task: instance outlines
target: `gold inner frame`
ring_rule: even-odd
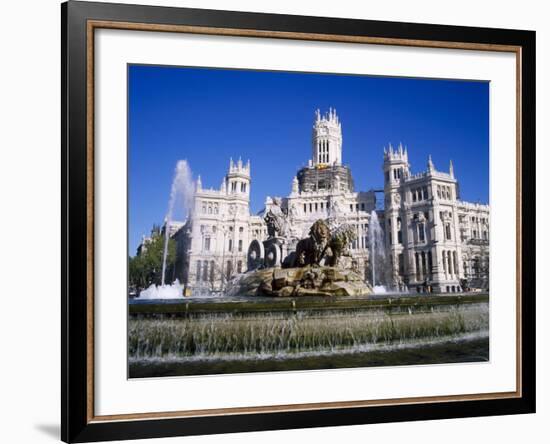
[[[87,188],[87,379],[87,423],[95,422],[212,416],[316,410],[430,403],[518,398],[522,396],[522,336],[522,270],[521,266],[522,248],[522,214],[521,210],[522,196],[522,125],[522,109],[521,105],[522,93],[522,46],[475,43],[438,41],[306,33],[173,25],[87,20],[87,27]],[[374,400],[348,401],[209,409],[106,415],[96,416],[94,412],[94,230],[94,31],[99,28],[142,31],[186,33],[196,34],[298,40],[385,45],[431,48],[455,49],[514,53],[516,57],[516,275],[516,391],[442,396],[414,397]]]

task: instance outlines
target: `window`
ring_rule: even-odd
[[[229,260],[226,265],[226,279],[230,279],[233,273],[233,265],[231,261]]]
[[[425,236],[424,225],[423,223],[419,223],[418,226],[418,233],[419,241],[421,242],[425,242]]]
[[[202,265],[200,260],[198,260],[197,263],[196,276],[196,280],[199,281],[200,281],[201,277],[201,265]]]

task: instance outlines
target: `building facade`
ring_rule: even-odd
[[[392,265],[392,284],[403,282],[409,288],[421,292],[429,290],[437,292],[454,292],[464,290],[474,276],[482,280],[481,265],[488,261],[488,247],[485,254],[482,250],[489,242],[489,206],[460,201],[458,182],[454,174],[452,161],[447,172],[437,171],[430,156],[427,163],[427,169],[422,173],[411,174],[407,149],[400,145],[396,150],[391,146],[384,150],[384,154],[385,236],[387,254]]]
[[[390,287],[419,292],[459,292],[471,287],[486,288],[488,284],[489,206],[460,201],[458,183],[451,163],[448,172],[437,171],[430,157],[425,171],[411,174],[407,149],[402,146],[385,148],[383,160],[384,186],[383,210],[377,210],[376,191],[356,191],[350,167],[343,163],[342,125],[335,110],[331,109],[325,114],[316,111],[312,131],[311,158],[306,166],[296,173],[286,197],[267,196],[262,214],[252,215],[250,209],[251,164],[230,160],[227,173],[218,189],[203,188],[200,177],[197,181],[192,217],[172,236],[177,242],[176,276],[193,292],[204,290],[220,291],[235,274],[246,271],[248,245],[254,240],[262,241],[267,238],[267,229],[263,216],[270,211],[285,215],[289,237],[296,240],[307,236],[309,228],[315,220],[325,219],[334,224],[347,224],[355,230],[356,238],[349,247],[353,268],[362,273],[366,281],[370,281],[369,262],[369,225],[375,211],[384,233],[386,259],[382,282]]]
[[[250,162],[244,164],[240,158],[236,163],[231,158],[228,171],[219,188],[203,188],[200,175],[197,180],[192,216],[173,236],[177,243],[176,275],[184,284],[194,292],[207,291],[221,291],[227,281],[236,274],[246,271],[246,254],[248,246],[253,239],[264,239],[266,227],[261,216],[250,215],[250,199],[251,171]]]

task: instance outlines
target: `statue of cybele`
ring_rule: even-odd
[[[288,215],[282,207],[282,200],[276,196],[273,200],[273,204],[267,212],[264,217],[264,221],[266,222],[268,234],[269,238],[278,237],[286,237],[288,230]]]

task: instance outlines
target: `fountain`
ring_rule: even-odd
[[[192,204],[195,188],[192,178],[192,173],[186,160],[181,160],[177,162],[172,183],[169,200],[167,214],[165,220],[163,257],[162,266],[161,285],[157,287],[154,283],[148,288],[140,292],[139,299],[172,299],[183,298],[183,287],[178,280],[171,284],[166,284],[166,265],[168,253],[168,246],[170,235],[170,228],[173,217],[174,210],[177,202],[182,203],[184,214],[187,212],[187,219],[191,217]]]
[[[311,226],[308,237],[298,240],[282,236],[285,215],[270,210],[265,218],[268,228],[269,238],[261,243],[256,240],[251,243],[248,252],[248,261],[249,271],[229,287],[227,292],[229,296],[269,296],[284,297],[307,296],[365,296],[372,293],[370,286],[365,283],[357,271],[351,268],[348,246],[356,237],[355,231],[351,226],[343,225],[331,228],[325,219],[319,219]],[[289,251],[288,247],[292,244],[294,251]]]
[[[384,241],[384,233],[380,225],[377,213],[374,209],[371,213],[369,228],[370,263],[371,269],[371,282],[373,287],[374,293],[386,293],[387,289],[384,284],[386,281],[386,259]]]

